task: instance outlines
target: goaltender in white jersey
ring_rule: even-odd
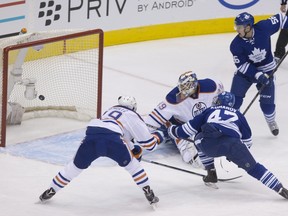
[[[197,79],[196,74],[191,71],[189,71],[182,74],[179,78],[177,87],[173,88],[167,95],[164,101],[158,104],[157,106],[148,116],[144,117],[144,120],[149,127],[154,128],[160,128],[166,131],[171,123],[178,125],[182,123],[190,120],[201,113],[207,108],[211,106],[215,96],[224,91],[223,84],[219,81],[215,81],[209,78],[203,79]],[[198,167],[202,165],[198,157],[198,155],[193,143],[189,141],[185,140],[173,140],[177,146],[184,162],[191,164],[196,167]]]

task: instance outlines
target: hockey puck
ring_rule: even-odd
[[[20,32],[20,34],[26,34],[27,33],[27,29],[26,28],[22,28]]]
[[[45,101],[45,97],[43,95],[39,95],[39,97],[38,98],[43,101],[44,99]]]

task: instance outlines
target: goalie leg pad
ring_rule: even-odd
[[[182,159],[185,163],[192,164],[193,167],[198,168],[203,168],[203,165],[200,160],[198,154],[197,150],[193,142],[189,142],[191,141],[181,139],[176,141],[175,142],[179,151],[181,155]]]
[[[6,120],[7,125],[14,125],[21,124],[23,115],[25,111],[25,109],[18,103],[10,103],[9,101],[7,111],[8,111],[7,122]]]

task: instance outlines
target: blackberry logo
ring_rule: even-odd
[[[38,16],[38,18],[41,18],[45,17],[46,18],[45,22],[45,26],[47,26],[51,25],[52,21],[56,21],[60,19],[60,14],[56,13],[57,12],[61,10],[61,6],[60,4],[56,4],[55,6],[55,2],[52,0],[51,0],[47,2],[40,2],[40,10]]]

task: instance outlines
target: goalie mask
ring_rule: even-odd
[[[126,107],[134,111],[138,110],[137,109],[137,103],[134,97],[130,96],[120,96],[118,99],[118,104],[122,106]]]
[[[178,80],[178,87],[179,91],[183,96],[187,97],[191,95],[196,92],[198,85],[198,81],[196,75],[196,74],[191,71],[187,71],[189,72],[186,72],[181,75],[180,76]]]
[[[213,104],[214,106],[218,106],[222,105],[224,106],[233,107],[235,103],[235,98],[234,94],[230,93],[231,92],[224,91],[213,99]]]

